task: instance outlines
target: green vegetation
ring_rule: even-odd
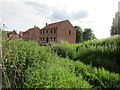
[[[76,42],[78,43],[89,40],[96,39],[95,35],[94,35],[92,30],[89,28],[85,28],[83,31],[81,27],[77,26],[73,27],[76,29]]]
[[[3,48],[3,54],[2,58],[3,62],[3,66],[2,70],[3,74],[3,84],[4,88],[9,88],[7,87],[16,88],[119,88],[120,86],[120,82],[119,65],[120,61],[119,57],[118,53],[120,52],[119,42],[120,38],[119,36],[115,36],[108,39],[98,40],[94,40],[85,42],[78,44],[74,44],[72,45],[67,43],[55,44],[51,46],[40,46],[36,43],[31,41],[32,42],[26,42],[18,40],[10,40],[7,44],[5,48]],[[114,73],[117,72],[119,73]]]
[[[64,57],[68,57],[73,60],[75,61],[78,60],[76,61],[81,61],[85,63],[86,64],[92,64],[92,66],[99,67],[103,67],[108,70],[112,72],[115,72],[120,73],[120,64],[119,66],[120,62],[120,55],[119,57],[120,49],[120,36],[113,36],[113,37],[105,39],[97,40],[92,40],[84,42],[79,44],[71,45],[67,43],[60,44],[56,44],[52,46],[53,51],[55,51],[59,56]]]

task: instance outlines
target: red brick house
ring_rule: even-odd
[[[35,26],[33,27],[35,28],[31,28],[24,32],[23,35],[23,40],[27,41],[32,40],[33,40],[39,43],[39,44],[46,43],[60,43],[62,41],[66,41],[72,44],[76,43],[76,31],[72,25],[68,20],[65,20],[63,21],[50,24],[47,25],[47,22],[45,27],[41,29]]]
[[[19,36],[15,30],[11,31],[5,31],[8,38],[14,39],[17,40],[19,39]]]
[[[34,26],[34,28],[31,28],[24,32],[23,35],[23,40],[27,41],[31,40],[35,40],[33,41],[39,42],[40,41],[39,38],[40,32],[39,34],[40,30],[39,27]]]
[[[15,40],[19,40],[19,35],[17,34],[18,35],[14,35],[10,34],[9,37],[10,38]]]
[[[6,31],[9,38],[10,35],[17,35],[17,33],[14,29],[13,31]]]
[[[40,30],[40,42],[38,43],[44,43],[42,42],[50,43],[54,42],[55,43],[60,43],[62,41],[66,41],[72,44],[76,43],[76,31],[72,25],[68,20],[66,20],[64,21],[58,22],[50,24],[47,25],[47,22],[46,25],[46,26]]]

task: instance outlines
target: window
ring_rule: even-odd
[[[51,36],[50,41],[52,41],[52,37]]]
[[[39,32],[42,34],[42,31]]]
[[[45,32],[48,33],[48,30]]]
[[[54,36],[54,40],[55,42],[55,38]]]
[[[54,29],[54,33],[56,33],[56,29]]]
[[[40,41],[42,41],[42,38],[40,38]]]
[[[49,42],[49,38],[47,36],[46,41],[47,42]]]
[[[52,29],[51,32],[52,34]]]
[[[44,30],[43,33],[44,35]]]
[[[69,31],[69,34],[71,34],[71,31]]]

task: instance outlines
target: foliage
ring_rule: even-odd
[[[27,42],[19,40],[10,40],[7,44],[5,48],[3,48],[3,54],[2,58],[3,62],[2,62],[3,82],[3,88],[119,88],[120,86],[120,74],[114,73],[111,72],[105,69],[106,68],[104,63],[98,64],[103,66],[105,66],[101,68],[99,67],[93,67],[93,62],[95,58],[100,59],[99,62],[107,61],[111,66],[111,69],[115,67],[114,64],[115,62],[120,63],[118,62],[120,61],[115,58],[116,56],[118,58],[117,54],[114,58],[114,62],[108,62],[112,60],[107,60],[107,58],[117,50],[119,51],[120,50],[118,45],[120,44],[118,39],[115,37],[111,37],[111,38],[100,41],[94,40],[86,42],[79,44],[72,45],[66,42],[61,44],[55,44],[51,46],[40,46],[36,43],[32,41],[31,42]],[[111,42],[115,40],[112,49],[108,49],[111,48],[103,42],[105,41],[107,43],[113,43]],[[98,49],[94,48],[99,44],[103,44],[102,45],[98,47]],[[98,55],[102,55],[101,51],[104,53],[103,56],[97,57]],[[104,55],[108,57],[106,58],[102,58]],[[105,50],[103,50],[103,48],[104,44],[105,46]],[[92,52],[93,54],[96,57],[92,57]],[[84,45],[90,46],[87,48]],[[95,66],[98,62],[98,61],[94,62],[96,63]],[[87,62],[88,65],[84,64]],[[6,42],[6,40],[4,41],[2,42]],[[73,61],[76,59],[77,61]],[[90,63],[88,62],[92,62],[92,64]],[[94,44],[91,46],[89,45]],[[61,57],[57,56],[60,55]]]
[[[94,68],[90,65],[86,65],[78,61],[74,62],[75,64],[75,70],[77,75],[79,75],[79,74],[83,76],[85,79],[85,80],[89,81],[90,84],[94,85],[95,88],[116,88],[120,87],[120,75],[118,74],[111,73],[108,71],[107,71],[103,68],[98,68],[94,67]]]
[[[67,47],[63,44],[53,45],[52,48],[56,48],[58,49],[53,50],[58,53],[59,56],[64,57],[69,57],[70,59],[77,60],[81,61],[87,64],[91,64],[96,67],[103,67],[110,71],[120,73],[119,67],[120,69],[120,67],[118,63],[120,63],[120,59],[119,55],[120,51],[120,36],[113,36],[113,37],[105,39],[97,40],[92,40],[88,41],[78,44],[72,45],[68,45]],[[62,53],[62,52],[66,53],[70,53],[71,54],[66,54],[68,55]]]
[[[58,54],[56,55],[60,55],[59,56],[64,58],[66,57],[69,57],[71,59],[75,57],[75,52],[76,48],[75,50],[74,45],[72,45],[67,42],[63,42],[60,44],[53,44],[52,46],[52,50]]]
[[[76,43],[78,43],[82,41],[82,36],[83,32],[81,27],[77,26],[73,27],[76,29]]]
[[[36,54],[34,50],[34,49],[31,48],[36,46],[36,43],[30,42],[29,41],[29,45],[27,42],[20,41],[16,41],[10,40],[7,44],[7,48],[4,48],[3,50],[2,63],[4,67],[6,75],[8,76],[8,80],[7,81],[9,81],[9,87],[15,88],[24,87],[23,83],[25,80],[24,76],[25,70],[29,67],[27,66],[34,62],[33,60],[37,58],[35,57],[40,58],[36,56],[38,55],[34,55]],[[7,82],[5,81],[7,80],[3,80],[3,84]],[[8,86],[7,83],[6,86]],[[5,75],[4,76],[5,78]]]
[[[115,17],[114,19],[113,17],[113,21],[112,24],[113,22],[111,29],[111,33],[110,31],[111,36],[119,34],[117,35],[120,35],[120,12],[116,12]]]
[[[89,40],[96,39],[97,39],[93,33],[93,32],[90,28],[86,28],[85,27],[84,32],[81,27],[77,26],[73,27],[76,29],[76,43],[78,43]]]
[[[63,59],[56,57],[48,59],[50,58],[47,59],[50,61],[42,61],[32,64],[34,65],[27,70],[27,74],[26,74],[28,78],[27,79],[26,86],[30,88],[32,87],[37,88],[48,88],[46,87],[51,88],[90,88],[93,86],[91,85],[85,80],[84,80],[82,76],[76,76],[76,74],[74,72],[74,64],[72,63],[67,59]]]
[[[8,45],[6,49],[3,52],[3,57],[4,63],[7,73],[7,75],[9,79],[10,87],[13,88],[23,88],[28,87],[26,88],[32,87],[30,88],[44,87],[42,88],[51,87],[57,87],[55,88],[62,87],[69,87],[67,88],[74,87],[84,88],[86,87],[88,88],[93,87],[90,84],[81,77],[76,77],[73,71],[71,71],[69,66],[68,66],[69,62],[64,60],[61,59],[63,58],[59,58],[56,54],[51,52],[49,47],[41,47],[39,46],[35,43],[31,42],[17,41],[13,41],[11,40]],[[4,85],[6,82],[3,81],[4,88],[5,87],[8,87]],[[65,64],[66,61],[68,64]]]
[[[83,36],[83,40],[87,40],[96,39],[95,35],[94,35],[92,30],[90,28],[86,28],[85,30],[84,28]]]

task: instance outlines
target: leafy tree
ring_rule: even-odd
[[[120,35],[120,12],[118,12],[118,35]]]
[[[83,36],[83,40],[87,40],[96,39],[95,35],[94,35],[92,30],[90,28],[86,28],[85,30],[84,28]]]
[[[82,41],[82,36],[83,32],[81,27],[77,26],[73,27],[76,29],[76,42],[78,43]]]

